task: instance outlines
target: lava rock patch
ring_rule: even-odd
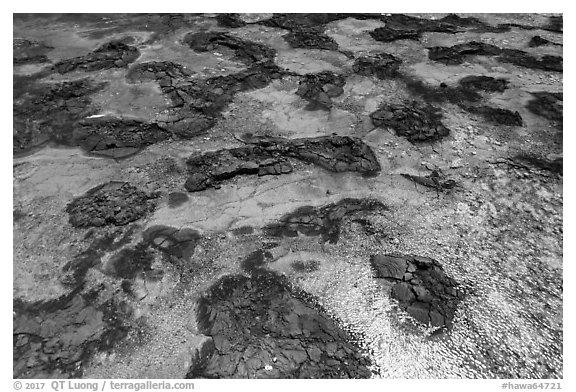
[[[313,27],[308,28],[300,28],[294,29],[289,33],[283,36],[286,42],[293,48],[319,49],[328,50],[338,50],[338,44],[329,36],[324,33],[321,29]]]
[[[129,327],[124,321],[124,316],[115,302],[109,301],[103,304],[94,303],[90,296],[76,293],[51,302],[41,302],[31,304],[16,300],[14,304],[13,329],[13,378],[77,378],[82,376],[84,367],[96,352],[109,350],[127,335]]]
[[[530,47],[538,47],[548,45],[556,45],[561,46],[561,44],[558,44],[550,41],[540,36],[533,36],[529,42],[528,45]]]
[[[78,69],[91,72],[114,68],[124,68],[134,61],[140,56],[140,52],[136,47],[126,44],[121,40],[115,40],[105,44],[85,56],[78,57],[61,61],[54,65],[55,70],[61,74],[69,73]]]
[[[527,105],[527,109],[531,112],[537,115],[552,121],[556,123],[561,129],[563,124],[563,93],[538,92],[531,93],[534,97],[534,99],[530,100]]]
[[[436,191],[449,190],[454,188],[458,184],[453,180],[448,178],[443,174],[437,170],[433,170],[429,175],[425,176],[418,176],[407,174],[401,174],[402,176],[411,180],[421,185],[432,188],[436,189]]]
[[[123,158],[135,154],[145,147],[170,138],[171,133],[154,123],[147,123],[136,120],[105,117],[99,117],[97,118],[91,118],[80,121],[75,128],[73,134],[75,142],[85,150],[94,154],[101,155],[113,158]]]
[[[203,190],[212,187],[219,187],[222,181],[241,175],[277,175],[289,173],[294,169],[287,158],[294,158],[305,162],[314,164],[334,172],[354,171],[366,174],[370,174],[380,170],[379,164],[372,150],[359,139],[345,136],[330,136],[325,137],[294,139],[290,140],[279,138],[264,140],[241,147],[211,152],[191,157],[187,161],[190,174],[184,187],[191,192]]]
[[[76,122],[96,112],[96,108],[92,108],[91,95],[101,90],[106,85],[102,83],[95,83],[87,79],[83,79],[55,84],[39,83],[29,79],[14,76],[14,85],[13,117],[14,121],[13,153],[23,153],[50,140],[63,145],[73,145],[72,134]]]
[[[214,51],[220,46],[226,47],[235,51],[235,58],[243,62],[249,66],[261,61],[270,61],[274,59],[276,52],[273,48],[251,41],[241,39],[223,32],[199,32],[197,33],[189,33],[184,36],[183,43],[187,45],[195,51],[200,52]]]
[[[272,272],[259,271],[250,277],[237,275],[225,277],[215,284],[198,300],[196,315],[200,332],[212,338],[214,343],[214,353],[205,361],[195,364],[190,370],[188,377],[193,378],[370,378],[371,372],[367,369],[370,363],[356,343],[354,336],[344,330],[320,308],[313,305],[292,289],[284,278]]]
[[[167,226],[157,225],[158,226],[153,226],[145,230],[142,235],[145,242],[149,243],[153,247],[169,255],[189,261],[194,253],[196,246],[201,237],[199,233],[196,230],[184,228],[185,229],[179,229]]]
[[[274,237],[297,237],[299,233],[308,236],[321,236],[322,241],[332,243],[337,243],[340,237],[343,220],[347,217],[362,213],[376,212],[385,210],[388,208],[377,200],[371,199],[359,199],[345,198],[336,203],[332,203],[321,207],[307,206],[303,206],[288,214],[280,218],[278,222],[272,223],[268,225],[264,228],[264,233]]]
[[[383,255],[379,254],[371,257],[370,263],[377,279],[385,279],[393,283],[391,290],[392,297],[398,300],[400,307],[421,323],[448,327],[452,325],[457,306],[464,296],[463,292],[458,287],[458,282],[446,275],[441,265],[436,261],[426,257],[414,256]]]
[[[320,108],[329,110],[333,105],[332,98],[336,97],[342,94],[344,91],[342,87],[345,85],[346,81],[344,77],[329,71],[326,71],[314,74],[306,74],[300,82],[299,87],[296,92],[296,94],[310,102],[309,109]]]
[[[503,49],[494,45],[473,41],[467,43],[459,44],[449,47],[430,47],[428,54],[430,59],[447,65],[456,65],[461,64],[465,60],[467,56],[495,56],[501,62],[510,63],[519,66],[528,68],[559,72],[563,71],[563,58],[558,56],[545,55],[540,58],[537,58],[523,51],[516,49]]]
[[[125,182],[110,182],[91,189],[86,195],[78,198],[69,203],[65,210],[70,214],[69,222],[76,227],[85,227],[92,226],[97,227],[109,225],[122,226],[141,218],[146,215],[154,209],[153,197],[133,186]]]
[[[353,67],[354,72],[364,76],[371,76],[373,75],[380,79],[394,78],[399,76],[399,68],[402,62],[401,60],[394,56],[386,53],[381,53],[371,56],[363,56],[356,58]]]
[[[441,121],[442,115],[439,109],[429,104],[420,103],[416,101],[399,105],[395,104],[386,104],[382,106],[375,112],[370,114],[373,124],[378,127],[388,127],[394,129],[398,136],[406,137],[409,141],[413,143],[438,140],[448,136],[450,132],[448,128],[443,125]]]
[[[496,78],[485,76],[479,76],[471,75],[460,79],[459,83],[462,87],[466,89],[487,91],[488,92],[503,92],[507,87],[509,83],[506,79],[500,78]]]

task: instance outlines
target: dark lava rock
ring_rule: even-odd
[[[472,55],[495,56],[501,54],[502,50],[497,46],[480,42],[473,41],[467,43],[459,44],[449,47],[432,47],[428,48],[429,52],[429,59],[448,65],[454,65],[461,64],[464,60],[466,56]]]
[[[505,62],[513,64],[517,66],[548,71],[563,72],[563,58],[559,56],[545,55],[540,58],[537,58],[523,51],[515,49],[503,49],[501,55],[497,57],[500,62]]]
[[[69,222],[76,227],[80,227],[114,225],[119,226],[127,224],[143,217],[153,210],[154,204],[151,200],[151,196],[131,185],[125,182],[109,182],[91,189],[86,195],[78,198],[69,203],[65,210],[70,214]]]
[[[467,56],[475,55],[488,56],[497,56],[498,61],[514,64],[514,65],[528,68],[562,72],[563,68],[563,62],[562,57],[557,56],[545,55],[541,58],[537,58],[523,51],[516,49],[502,49],[497,46],[480,42],[473,41],[468,43],[458,44],[451,47],[433,47],[429,48],[429,59],[448,65],[454,65],[461,64]]]
[[[371,374],[367,367],[370,363],[355,342],[355,337],[344,330],[320,308],[314,305],[292,289],[285,278],[272,272],[259,270],[250,276],[226,276],[216,283],[198,300],[196,314],[199,332],[214,339],[215,351],[210,358],[191,367],[188,377],[193,378],[369,378]]]
[[[266,60],[252,64],[248,69],[230,75],[214,77],[203,80],[191,79],[189,73],[181,65],[169,62],[150,62],[137,65],[131,69],[128,76],[129,80],[134,81],[157,80],[163,93],[172,103],[172,107],[164,117],[160,124],[179,138],[188,139],[197,135],[214,126],[219,115],[233,99],[236,93],[262,88],[268,85],[272,80],[281,78],[285,73],[271,61]],[[238,43],[238,48],[242,47],[242,41]]]
[[[385,42],[390,42],[405,39],[418,40],[422,34],[419,30],[409,29],[403,29],[399,30],[386,27],[379,27],[369,33],[371,37],[378,41]]]
[[[191,74],[185,67],[180,64],[168,61],[148,61],[150,62],[139,63],[132,66],[129,70],[126,77],[130,82],[156,81],[161,82],[161,87],[171,86],[175,85],[178,80],[191,76]]]
[[[314,74],[306,74],[300,82],[298,90],[296,92],[297,95],[310,102],[313,108],[318,107],[324,109],[329,109],[334,105],[331,99],[340,95],[345,91],[341,88],[345,85],[346,81],[343,76],[337,75],[330,71],[325,71]]]
[[[239,14],[229,13],[223,13],[216,16],[217,23],[218,21],[218,26],[222,27],[235,28],[242,27],[247,24],[240,18]]]
[[[518,111],[511,111],[507,109],[497,108],[492,107],[488,106],[469,106],[465,109],[472,113],[480,115],[486,119],[494,123],[503,125],[512,126],[523,126],[523,121]]]
[[[512,24],[500,24],[497,26],[492,26],[483,22],[477,18],[471,17],[461,17],[455,14],[450,14],[438,20],[445,24],[453,25],[459,27],[471,28],[473,32],[490,33],[501,33],[506,32],[511,30]]]
[[[458,287],[458,282],[446,275],[441,265],[436,261],[427,257],[415,256],[385,255],[379,254],[371,257],[370,263],[376,278],[388,280],[394,284],[391,290],[392,297],[398,300],[400,308],[406,311],[417,320],[425,324],[430,324],[434,326],[451,326],[458,305],[464,295]]]
[[[181,229],[160,225],[153,226],[145,230],[142,235],[145,242],[149,243],[153,247],[167,254],[189,261],[194,253],[196,246],[201,237],[199,233],[195,230],[186,228]]]
[[[129,327],[124,321],[125,317],[115,302],[109,301],[102,304],[94,303],[89,294],[82,295],[74,292],[55,301],[28,303],[15,299],[13,307],[13,378],[78,378],[82,376],[85,366],[96,352],[109,350],[127,335]]]
[[[370,32],[370,34],[375,40],[383,42],[390,42],[402,39],[407,39],[418,40],[424,32],[430,32],[455,33],[463,31],[463,28],[471,28],[478,32],[500,32],[509,31],[511,27],[502,25],[497,27],[491,26],[475,18],[467,17],[463,17],[453,14],[448,15],[440,19],[427,19],[414,17],[401,14],[393,14],[379,18],[386,24],[385,25]]]
[[[283,37],[292,48],[322,49],[327,50],[338,50],[338,44],[330,37],[323,32],[323,30],[315,27],[301,27],[299,28],[295,28],[289,33],[283,36]]]
[[[374,125],[378,127],[388,127],[394,129],[398,136],[404,136],[412,143],[428,141],[436,141],[449,135],[449,129],[444,126],[441,121],[442,115],[439,109],[429,104],[420,103],[416,101],[412,101],[404,104],[386,104],[370,115]]]
[[[24,77],[14,76],[14,87],[13,116],[14,125],[13,148],[14,153],[23,153],[49,140],[65,145],[74,145],[72,138],[72,132],[77,121],[95,113],[95,108],[91,107],[91,95],[101,90],[106,84],[96,84],[87,79],[83,79],[55,84],[40,83],[33,79]]]
[[[393,78],[399,76],[398,71],[402,61],[395,56],[385,53],[379,53],[372,56],[363,56],[356,58],[353,67],[354,72],[364,76],[370,76],[375,75],[377,78],[382,79]]]
[[[273,257],[272,252],[265,250],[258,250],[253,252],[244,259],[241,263],[243,270],[249,273],[254,273],[257,269],[261,269],[266,263],[272,261]]]
[[[529,101],[526,108],[531,112],[547,119],[556,122],[559,127],[562,128],[563,122],[563,93],[538,92],[531,93],[535,98]]]
[[[187,45],[192,49],[198,52],[215,51],[220,45],[234,50],[236,58],[249,66],[261,61],[269,61],[273,60],[276,54],[275,50],[269,47],[252,41],[244,40],[226,33],[209,31],[209,32],[188,33],[184,36],[183,43]]]
[[[45,54],[54,48],[43,43],[24,39],[14,39],[13,44],[13,64],[16,65],[39,63],[45,63],[50,61]]]
[[[154,123],[147,123],[135,120],[114,118],[110,117],[99,117],[86,119],[79,122],[74,130],[73,135],[75,142],[88,152],[113,158],[123,158],[135,154],[145,147],[167,139],[171,137],[171,133]]]
[[[320,263],[319,261],[315,260],[310,260],[305,262],[300,260],[298,260],[291,263],[291,266],[294,271],[302,273],[305,272],[307,273],[315,271],[319,269]]]
[[[359,199],[345,198],[336,203],[332,203],[321,207],[307,206],[303,206],[288,214],[280,218],[278,222],[267,225],[263,230],[268,235],[276,237],[296,237],[300,233],[307,236],[315,236],[320,235],[323,242],[337,243],[340,236],[342,222],[346,217],[365,212],[376,212],[385,210],[388,208],[377,200],[371,199]]]
[[[372,150],[359,139],[349,137],[329,136],[325,137],[294,139],[289,140],[278,138],[263,140],[241,147],[211,152],[191,157],[187,161],[190,174],[185,184],[186,189],[191,192],[219,186],[222,181],[241,175],[277,175],[289,173],[293,170],[288,158],[293,158],[306,162],[314,164],[334,172],[354,171],[369,174],[380,170],[379,164]]]
[[[440,172],[434,169],[429,176],[418,176],[407,174],[401,174],[402,176],[411,180],[418,184],[436,189],[437,191],[453,189],[456,185],[456,182],[453,180],[448,178]]]
[[[114,68],[122,68],[133,62],[140,56],[140,52],[136,47],[128,45],[119,40],[114,40],[103,45],[87,55],[61,61],[53,66],[58,73],[63,74],[80,69],[86,71],[96,71]]]
[[[334,21],[344,19],[348,17],[348,14],[330,13],[275,13],[271,18],[264,20],[258,23],[266,26],[291,30],[302,28],[318,27],[321,28],[326,24]],[[377,14],[373,14],[375,18],[380,16]]]
[[[503,92],[507,87],[509,82],[505,79],[501,78],[496,78],[485,76],[477,76],[471,75],[460,79],[459,83],[463,88],[475,90],[481,90],[491,92]]]

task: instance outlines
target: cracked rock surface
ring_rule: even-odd
[[[317,138],[285,140],[280,139],[264,140],[246,146],[213,152],[191,157],[186,161],[190,175],[186,181],[185,188],[191,192],[199,191],[212,187],[218,187],[221,182],[241,175],[256,175],[260,176],[288,174],[292,172],[293,168],[288,158],[293,158],[316,165],[333,172],[339,172],[350,171],[364,173],[374,173],[380,169],[379,164],[370,148],[358,139],[348,137],[331,136]]]
[[[378,254],[371,257],[370,263],[377,279],[386,279],[394,283],[391,289],[391,296],[399,301],[399,306],[418,321],[425,324],[430,324],[434,326],[451,326],[458,304],[462,299],[464,295],[458,288],[457,281],[446,275],[441,265],[436,261],[427,257],[387,255]]]
[[[78,227],[113,225],[121,226],[141,218],[153,210],[152,196],[127,183],[121,182],[110,182],[96,187],[91,190],[84,196],[78,198],[71,202],[66,208],[66,210],[70,216],[69,220],[72,225]]]
[[[198,301],[197,316],[200,332],[212,338],[214,345],[214,353],[205,363],[199,362],[199,367],[192,367],[189,377],[195,378],[370,378],[369,363],[358,346],[353,343],[352,337],[321,310],[292,291],[281,276],[268,272],[257,272],[250,277],[240,276],[226,276],[219,281]]]
[[[563,379],[563,17],[559,14],[370,14],[366,13],[266,14],[13,14],[13,266],[11,275],[13,303],[13,378],[157,379],[210,378],[432,378]]]

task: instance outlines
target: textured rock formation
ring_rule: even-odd
[[[275,273],[260,270],[248,277],[239,275],[224,277],[213,285],[198,301],[196,316],[199,330],[203,334],[212,338],[215,348],[213,355],[209,359],[193,365],[188,376],[194,378],[368,378],[371,374],[367,367],[369,363],[351,335],[339,327],[337,323],[325,314],[323,310],[313,305],[291,289],[286,280]]]
[[[280,218],[278,222],[270,224],[264,228],[264,232],[268,235],[279,237],[296,237],[299,233],[309,236],[320,236],[324,242],[337,243],[340,236],[342,221],[348,216],[363,212],[383,211],[387,208],[380,201],[369,199],[357,199],[345,198],[336,203],[326,205],[319,207],[307,206],[301,207],[290,213]]]
[[[370,115],[374,125],[380,127],[388,127],[394,129],[398,136],[406,137],[412,143],[428,141],[435,141],[448,136],[450,132],[448,128],[444,126],[440,120],[442,116],[437,108],[429,104],[420,103],[416,101],[412,101],[401,105],[391,104],[386,104],[382,106],[375,112]]]
[[[463,293],[458,287],[458,282],[446,275],[441,265],[436,261],[426,257],[414,256],[383,255],[379,254],[371,257],[370,263],[377,279],[385,279],[393,283],[391,290],[391,296],[399,301],[399,306],[413,317],[420,322],[434,326],[451,326],[458,304],[463,297]]]
[[[371,56],[363,56],[356,58],[353,67],[354,72],[364,76],[371,76],[373,75],[380,79],[394,78],[400,76],[398,71],[402,61],[395,56],[385,53],[379,53]]]
[[[324,109],[330,109],[333,105],[332,98],[336,97],[342,94],[344,91],[342,87],[345,85],[346,81],[344,77],[329,71],[325,71],[314,74],[306,74],[300,82],[298,90],[296,92],[297,95],[310,102],[311,109],[318,107]]]
[[[111,225],[122,226],[145,216],[154,209],[154,204],[151,196],[131,185],[125,182],[109,182],[92,189],[84,196],[78,198],[69,203],[65,210],[70,214],[69,222],[76,227],[100,226]]]
[[[140,56],[140,52],[136,47],[128,45],[119,40],[114,40],[103,45],[87,55],[60,61],[53,66],[58,73],[63,74],[74,71],[78,69],[86,71],[96,71],[114,68],[122,68],[133,62]]]

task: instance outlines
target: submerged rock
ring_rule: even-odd
[[[378,254],[371,257],[370,264],[377,279],[385,279],[393,283],[391,290],[392,297],[398,300],[400,307],[421,323],[448,327],[452,325],[457,306],[464,296],[463,292],[458,287],[458,282],[446,275],[440,263],[430,258],[418,256],[407,256]]]
[[[78,198],[69,203],[65,210],[70,214],[69,222],[75,227],[102,226],[111,225],[122,226],[145,216],[154,209],[153,197],[133,186],[125,182],[110,182],[96,187],[88,191],[86,195]]]
[[[314,74],[306,74],[300,84],[296,94],[310,102],[312,110],[317,107],[329,110],[333,105],[332,98],[339,96],[344,92],[343,87],[345,85],[346,81],[344,77],[329,71],[325,71]]]
[[[399,68],[402,62],[400,59],[392,55],[385,53],[379,53],[372,56],[363,56],[356,58],[353,67],[354,72],[364,76],[370,76],[374,75],[380,79],[394,78],[399,76]]]
[[[448,128],[443,125],[441,121],[442,115],[439,109],[429,104],[420,103],[416,101],[399,104],[385,104],[379,108],[376,112],[370,114],[373,124],[378,127],[389,127],[396,131],[397,135],[406,137],[412,143],[428,141],[435,141],[448,136],[450,132]]]

